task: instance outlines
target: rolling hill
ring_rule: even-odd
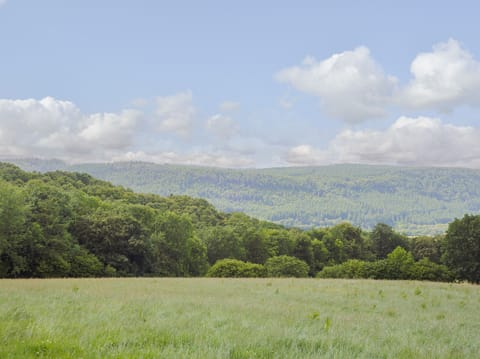
[[[285,225],[306,228],[314,226],[330,226],[342,221],[347,221],[368,230],[381,221],[407,234],[431,234],[443,232],[450,221],[467,213],[480,213],[480,170],[449,168],[423,168],[359,165],[336,165],[316,167],[300,167],[260,169],[227,169],[134,162],[104,163],[68,165],[62,161],[54,160],[22,159],[11,162],[28,171],[44,171],[60,170],[84,172],[101,179],[139,191],[163,195],[182,194],[206,199],[220,210],[229,212],[240,211],[255,217]]]

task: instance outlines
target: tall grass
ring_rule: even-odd
[[[316,358],[476,358],[480,352],[480,287],[472,285],[389,281],[296,279],[63,279],[41,280],[0,280],[0,358]]]

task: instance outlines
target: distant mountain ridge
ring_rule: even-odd
[[[345,220],[368,230],[380,222],[391,225],[397,230],[410,234],[430,234],[443,232],[450,221],[467,213],[480,214],[480,170],[453,168],[422,168],[362,165],[335,165],[316,167],[296,167],[261,169],[228,169],[175,165],[164,165],[142,162],[97,163],[69,165],[59,160],[42,160],[34,159],[8,160],[3,161],[14,163],[25,170],[42,172],[58,170],[84,172],[98,178],[142,192],[148,192],[162,195],[183,194],[206,199],[221,211],[240,211],[252,216],[289,226],[305,228],[316,226],[330,226]]]

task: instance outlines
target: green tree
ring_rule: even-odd
[[[445,237],[444,248],[444,260],[447,265],[456,275],[459,280],[467,280],[474,283],[480,283],[480,215],[466,215],[461,219],[455,219],[449,226]]]
[[[388,254],[386,260],[385,259],[386,268],[384,269],[385,273],[386,279],[411,279],[414,262],[412,254],[408,252],[402,247],[398,246],[392,252]]]
[[[22,242],[24,239],[24,229],[26,218],[25,198],[22,192],[15,186],[0,180],[0,277],[13,276],[17,276],[26,270],[26,260],[22,254]]]
[[[388,254],[392,252],[395,248],[399,246],[408,249],[406,238],[401,235],[397,233],[389,226],[383,223],[378,223],[374,228],[370,236],[373,248],[374,253],[377,259],[381,259],[386,258]]]
[[[201,232],[201,237],[206,245],[207,249],[207,254],[209,263],[212,264],[221,259],[228,258],[242,260],[246,259],[245,249],[242,242],[242,239],[232,226],[219,226],[206,229]]]
[[[314,258],[313,254],[312,241],[310,237],[306,234],[301,232],[295,234],[295,246],[293,251],[293,255],[297,258],[305,262],[309,266],[309,270],[313,275],[314,267]]]
[[[441,259],[441,238],[437,237],[421,236],[422,237],[417,237],[411,240],[410,246],[412,254],[417,261],[426,258],[435,263],[440,263]]]

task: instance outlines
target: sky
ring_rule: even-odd
[[[144,161],[234,168],[325,165],[339,163],[480,168],[480,43],[478,39],[480,5],[475,1],[257,1],[51,0],[0,0],[0,158],[55,158],[70,162]]]

